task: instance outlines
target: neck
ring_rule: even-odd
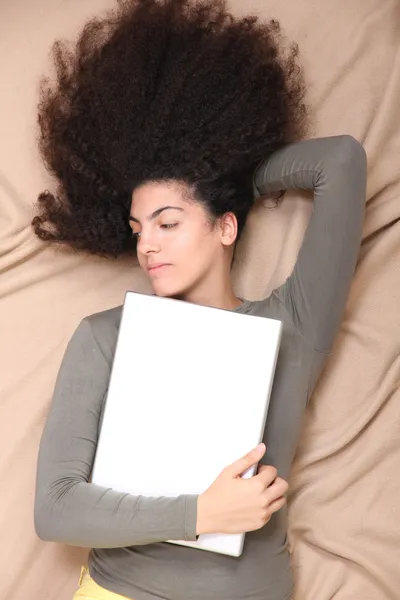
[[[205,306],[209,306],[215,308],[219,308],[227,310],[234,310],[240,306],[244,302],[235,295],[232,290],[232,293],[222,294],[201,294],[201,293],[194,295],[186,295],[180,299],[189,302]]]
[[[181,299],[196,304],[229,310],[233,310],[239,307],[244,302],[237,297],[233,290],[229,268],[222,273],[216,273],[210,274],[210,277],[200,283],[197,283],[193,289],[188,291],[179,298]]]

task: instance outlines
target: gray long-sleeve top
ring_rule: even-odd
[[[96,486],[90,482],[104,400],[106,396],[121,314],[119,307],[83,319],[68,346],[57,379],[53,400],[40,446],[35,504],[35,524],[38,535],[43,539],[92,548],[90,556],[90,573],[99,585],[134,600],[251,600],[285,600],[291,596],[292,584],[286,538],[285,510],[278,512],[263,529],[246,535],[244,554],[237,559],[164,543],[168,539],[196,539],[197,496],[163,497],[159,498],[137,497]],[[313,213],[293,272],[284,284],[263,301],[243,303],[236,311],[280,319],[283,323],[283,335],[264,439],[269,450],[263,462],[275,465],[282,477],[287,477],[293,458],[307,401],[314,387],[341,321],[359,250],[364,212],[366,179],[366,157],[362,146],[349,135],[305,141],[293,144],[276,153],[257,169],[254,180],[257,193],[261,194],[294,188],[314,191]]]

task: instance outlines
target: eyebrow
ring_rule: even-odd
[[[176,210],[182,212],[183,212],[183,208],[174,206],[164,206],[154,211],[148,218],[149,221],[153,220],[158,217],[161,213],[167,210]],[[140,224],[140,221],[131,215],[129,217],[129,221],[132,221],[136,223]]]

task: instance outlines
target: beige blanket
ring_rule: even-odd
[[[280,19],[289,37],[295,38],[301,47],[314,114],[314,135],[352,134],[365,144],[369,159],[368,206],[363,245],[347,311],[334,351],[309,408],[291,482],[290,529],[297,600],[394,600],[400,597],[400,391],[400,52],[400,6],[396,0],[235,0],[235,7],[243,12],[252,9]],[[0,429],[0,600],[69,600],[76,585],[80,564],[86,552],[43,543],[34,536],[32,517],[36,453],[60,360],[69,338],[82,316],[121,303],[126,288],[145,289],[146,284],[138,269],[128,261],[109,261],[79,257],[73,253],[43,247],[33,236],[29,226],[35,195],[49,183],[35,148],[35,107],[38,77],[48,68],[48,47],[55,37],[73,35],[86,18],[109,5],[112,0],[2,0],[0,8],[0,274],[0,394],[1,400]],[[279,210],[271,211],[261,205],[252,213],[242,246],[236,276],[238,292],[250,298],[263,297],[291,271],[311,207],[307,198],[290,194]]]

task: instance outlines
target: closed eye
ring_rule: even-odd
[[[170,224],[161,224],[161,228],[168,229],[176,227],[179,224],[177,223],[172,223]]]

